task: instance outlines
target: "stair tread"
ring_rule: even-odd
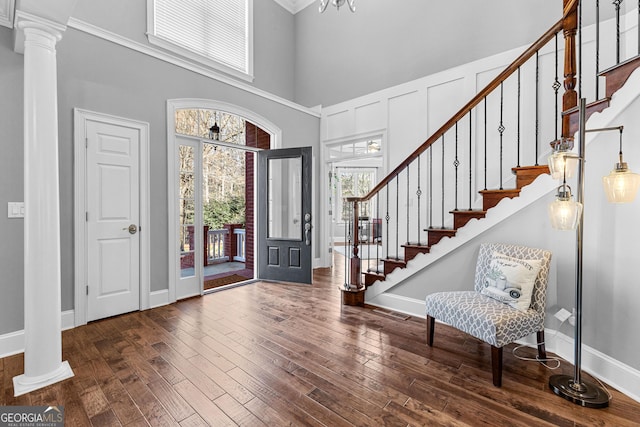
[[[609,102],[611,101],[611,97],[604,97],[594,101],[590,102],[586,104],[587,111],[590,107],[596,106],[603,103]],[[568,115],[579,112],[579,106],[576,106],[569,109],[565,110],[560,113],[563,115]]]
[[[464,214],[471,215],[486,214],[487,210],[477,209],[464,209],[460,210],[455,210],[449,211],[449,213],[453,214],[457,214],[466,215]]]
[[[640,55],[637,55],[633,57],[614,65],[598,73],[598,76],[605,76],[613,71],[626,65],[636,61],[640,61]]]
[[[384,275],[383,271],[379,271],[371,270],[370,271],[366,271],[362,272],[362,274],[377,275],[379,275],[384,276]]]
[[[394,258],[383,258],[382,261],[385,262],[397,263],[402,264],[407,262],[403,259],[399,258],[398,259]]]
[[[411,242],[400,245],[403,247],[410,248],[429,248],[429,246],[425,243],[426,244],[419,243],[421,244],[415,243],[409,243]]]
[[[455,235],[456,230],[451,228],[436,228],[430,227],[432,228],[428,228],[424,229],[424,231],[435,232],[450,233],[454,233]]]
[[[521,166],[513,167],[511,168],[514,173],[517,171],[523,171],[541,169],[548,169],[548,165],[531,165],[527,166]]]
[[[481,190],[478,192],[482,194],[499,193],[504,193],[515,192],[519,193],[521,189],[515,188],[511,189],[493,189]]]

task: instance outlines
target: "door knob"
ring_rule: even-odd
[[[305,242],[307,246],[309,246],[311,242],[310,241],[310,231],[312,227],[310,223],[306,222],[304,227],[305,231]]]
[[[135,224],[131,224],[128,228],[126,227],[122,229],[124,230],[128,230],[130,234],[134,235],[137,231],[137,226]]]

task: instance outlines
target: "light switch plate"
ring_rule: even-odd
[[[24,218],[25,213],[25,209],[24,202],[8,202],[8,218]]]

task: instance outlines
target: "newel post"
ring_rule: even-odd
[[[353,253],[350,260],[350,282],[351,286],[355,286],[356,288],[360,288],[361,282],[360,283],[361,271],[361,261],[358,255],[359,251],[359,203],[355,200],[348,200],[353,203],[353,224],[352,228],[353,244]]]
[[[563,0],[563,11],[566,16],[563,21],[563,31],[565,42],[564,69],[564,86],[565,90],[562,100],[562,111],[566,111],[571,109],[577,107],[576,76],[576,39],[578,15],[578,7],[579,1],[567,0]],[[571,137],[570,132],[570,115],[563,115],[562,120],[562,137],[566,138]]]
[[[365,289],[361,281],[361,261],[358,254],[359,252],[359,199],[355,198],[347,198],[347,202],[353,204],[353,221],[351,227],[350,234],[352,237],[352,254],[350,259],[345,261],[347,263],[349,273],[345,275],[345,287],[341,288],[342,294],[342,304],[353,306],[364,306],[364,299]]]

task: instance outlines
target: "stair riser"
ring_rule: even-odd
[[[364,283],[365,287],[371,286],[371,285],[377,281],[384,281],[385,278],[383,274],[368,273],[364,273]]]
[[[432,246],[436,244],[444,237],[452,237],[456,235],[456,230],[444,229],[441,230],[437,229],[428,229],[428,246]]]
[[[480,212],[458,211],[459,212],[454,211],[452,213],[454,217],[454,229],[458,229],[462,227],[468,223],[472,219],[481,219],[485,217],[485,212]]]
[[[512,191],[488,192],[484,192],[486,193],[481,192],[483,195],[483,210],[486,211],[494,207],[504,198],[510,198],[517,197],[520,191],[516,189]]]
[[[395,270],[397,268],[404,268],[406,267],[406,263],[402,261],[389,260],[387,259],[388,260],[383,260],[384,266],[384,272],[385,276],[389,274]]]
[[[550,173],[549,169],[547,165],[541,165],[533,167],[528,167],[512,168],[512,170],[516,175],[516,188],[521,189],[525,186],[531,184],[539,175],[546,174]]]
[[[422,248],[405,247],[404,250],[405,258],[403,258],[407,261],[409,261],[415,258],[418,254],[423,253],[425,254],[430,252],[428,247]]]

